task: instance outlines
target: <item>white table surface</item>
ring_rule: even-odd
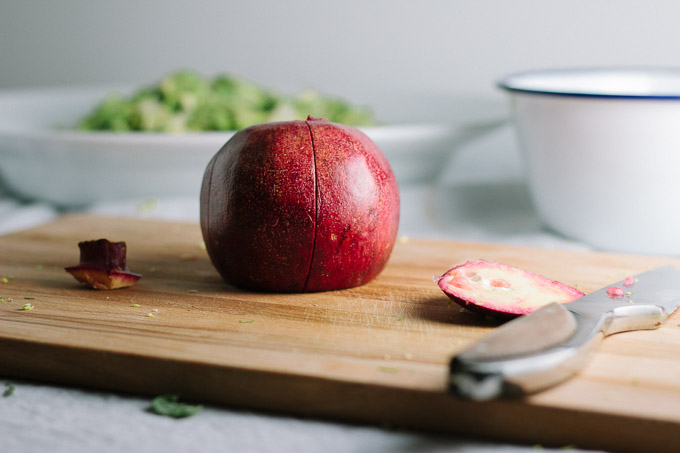
[[[177,420],[152,414],[148,410],[150,398],[72,388],[6,378],[0,369],[0,394],[8,381],[15,385],[14,394],[0,398],[0,453],[54,452],[58,453],[101,452],[279,452],[521,452],[536,451],[537,445],[513,445],[463,437],[436,435],[372,426],[352,425],[320,420],[231,409],[209,405],[200,413],[186,419]],[[566,249],[590,249],[587,245],[571,241],[544,228],[531,204],[511,130],[506,128],[494,132],[466,149],[457,151],[440,179],[427,185],[401,187],[401,213],[400,236],[503,243]],[[112,215],[198,221],[198,200],[186,199],[136,200],[103,203],[87,207],[86,212]],[[62,214],[51,206],[37,202],[22,203],[0,192],[0,235],[46,223]]]

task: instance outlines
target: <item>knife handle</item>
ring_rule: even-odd
[[[450,367],[450,392],[462,397],[477,400],[489,400],[503,395],[508,396],[526,394],[545,389],[565,380],[577,373],[585,364],[593,351],[604,336],[622,331],[657,328],[665,316],[664,308],[654,305],[642,305],[620,306],[602,315],[594,316],[575,314],[566,309],[564,305],[553,303],[529,315],[517,318],[505,324],[452,359]]]

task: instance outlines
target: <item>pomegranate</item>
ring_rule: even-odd
[[[341,289],[365,284],[379,274],[386,264],[395,242],[399,217],[399,197],[397,184],[387,160],[375,144],[359,130],[309,116],[307,120],[258,124],[239,131],[218,152],[207,166],[201,189],[201,226],[206,248],[213,264],[226,281],[239,287],[253,290],[279,292],[308,292]]]

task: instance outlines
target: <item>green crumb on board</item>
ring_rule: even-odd
[[[247,324],[254,323],[254,320],[239,320],[238,322],[242,324]]]
[[[140,306],[140,305],[136,303],[132,303],[130,306],[134,308],[139,308]]]
[[[10,280],[6,277],[2,277],[0,280],[0,282],[4,284],[4,283],[8,283],[9,281]]]
[[[203,409],[203,405],[191,405],[179,402],[179,397],[176,395],[162,395],[153,399],[152,401],[150,410],[155,414],[175,418],[185,418],[194,415]]]
[[[140,202],[137,206],[137,209],[140,214],[145,214],[153,212],[156,208],[158,204],[157,200],[153,198],[150,198]]]
[[[22,306],[22,310],[26,311],[31,310],[32,310],[36,307],[30,303],[27,303]]]
[[[398,368],[394,367],[386,366],[379,366],[378,369],[383,372],[393,374],[398,372]]]

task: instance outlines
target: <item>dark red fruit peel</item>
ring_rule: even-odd
[[[111,242],[106,239],[79,242],[80,256],[80,261],[78,265],[66,267],[65,270],[71,274],[77,280],[95,289],[106,290],[117,289],[132,286],[141,278],[141,274],[131,272],[127,269],[126,260],[126,242]]]
[[[210,161],[204,175],[201,192],[201,228],[209,258],[224,280],[237,286],[250,289],[289,292],[298,292],[304,289],[314,247],[315,207],[315,185],[312,148],[309,129],[304,121],[295,121],[283,127],[280,123],[270,123],[249,127],[235,134]],[[276,153],[277,148],[290,151]]]
[[[384,269],[395,243],[399,218],[399,198],[397,185],[387,160],[382,153],[370,139],[358,130],[342,125],[319,120],[308,121],[315,153],[315,165],[317,185],[317,209],[314,253],[305,290],[312,291],[360,286],[375,278]]]
[[[550,303],[568,303],[586,295],[577,289],[534,273],[501,263],[480,261],[469,261],[453,268],[437,279],[437,284],[443,292],[455,302],[465,308],[483,315],[504,319],[528,314]]]
[[[358,130],[309,116],[307,121],[267,123],[249,127],[235,134],[212,159],[205,172],[201,193],[201,227],[207,250],[213,264],[227,282],[246,289],[275,292],[307,292],[339,289],[362,285],[378,275],[386,264],[396,239],[399,211],[399,200],[397,183],[387,161],[375,144]]]

